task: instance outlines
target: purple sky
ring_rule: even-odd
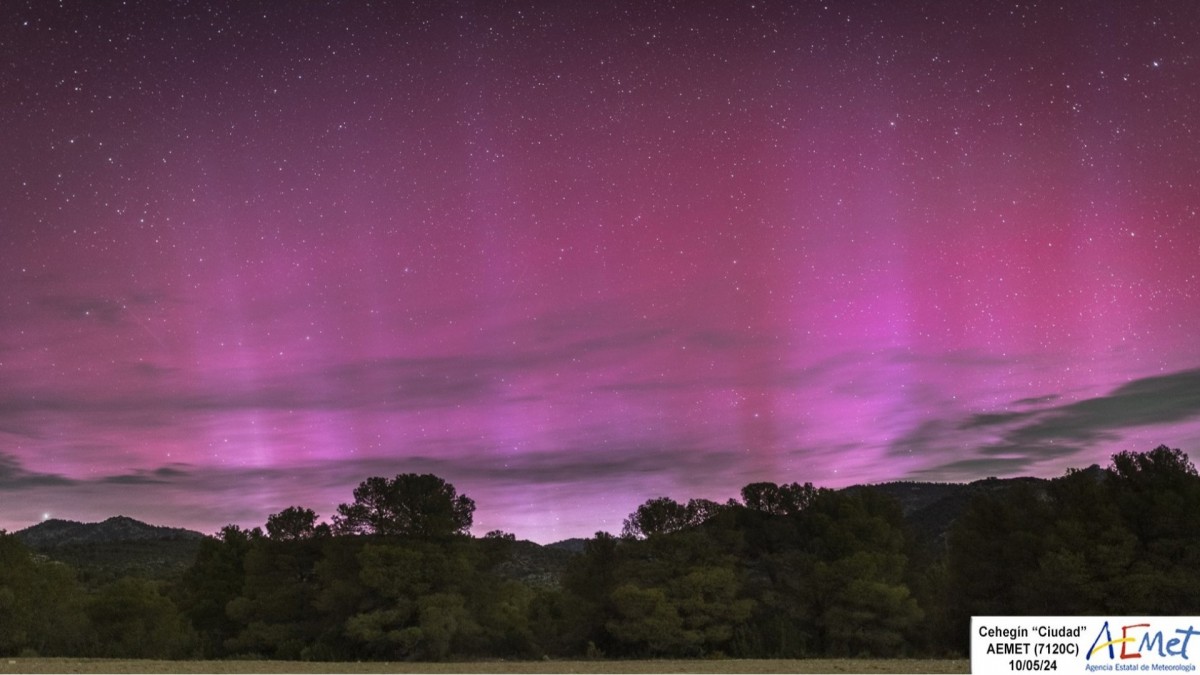
[[[48,516],[91,521],[117,514],[210,532],[229,522],[252,526],[291,504],[329,516],[367,476],[432,471],[477,500],[476,533],[498,528],[541,542],[620,529],[621,519],[649,497],[728,499],[753,480],[836,486],[903,479],[953,481],[1012,475],[1052,475],[1162,443],[1200,454],[1200,2],[1037,2],[508,2],[331,3],[33,0],[0,4],[0,528],[19,529]]]

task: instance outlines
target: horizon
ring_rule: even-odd
[[[7,530],[8,534],[16,534],[42,524],[56,522],[83,525],[96,525],[116,519],[130,520],[153,527],[172,529],[180,529],[210,537],[216,537],[225,526],[209,532],[163,523],[144,520],[123,514],[115,514],[97,520],[83,521],[58,517],[45,517],[40,521],[15,530]],[[591,539],[601,532],[597,531],[582,537],[573,537],[552,541],[536,541],[522,537],[519,533],[506,532],[516,536],[517,541],[527,541],[543,546],[556,544],[578,539]],[[959,485],[964,486],[978,481],[995,480],[997,477],[987,477],[976,481],[960,482],[921,481],[915,483],[930,485]],[[883,485],[915,482],[913,481],[891,481],[884,483],[860,484],[851,485],[839,489],[848,489],[860,487],[873,487]],[[263,530],[267,516],[274,514],[268,514],[263,517],[263,523],[256,525],[246,525],[230,523],[225,525],[236,525],[245,531],[256,529]],[[473,525],[467,532],[467,536],[474,538],[483,538],[485,533],[476,533]],[[317,524],[333,525],[332,518],[320,518]],[[615,537],[621,537],[621,530],[606,533]],[[827,489],[822,486],[813,486],[819,489]],[[1031,478],[1022,476],[1011,479]],[[343,535],[334,536],[362,536],[361,535]]]
[[[271,514],[264,515],[260,524],[228,523],[211,531],[206,531],[138,518],[119,513],[96,520],[83,521],[44,514],[42,519],[35,523],[15,529],[0,528],[0,532],[16,534],[46,523],[57,522],[84,525],[96,525],[116,519],[126,519],[157,528],[180,529],[210,537],[216,537],[224,527],[235,525],[245,531],[258,529],[265,532],[264,524]],[[914,481],[902,480],[877,483],[855,484],[837,488],[815,485],[817,489],[843,490],[857,488],[867,488],[898,484],[939,485],[952,485],[965,486],[984,481],[1033,479],[1038,480],[1053,480],[1058,477],[1041,478],[1032,476],[1015,476],[1003,479],[993,476],[988,476],[970,481],[958,482],[936,481]],[[517,541],[527,541],[543,546],[547,546],[579,539],[588,540],[603,532],[611,536],[621,537],[621,529],[614,531],[595,531],[587,535],[548,541],[539,541],[521,536],[520,532],[505,532],[516,536]],[[482,538],[486,532],[476,533],[477,528],[473,524],[466,534],[473,538]],[[330,517],[319,517],[317,523],[333,526],[332,513]],[[1086,470],[1097,468],[1105,468],[1093,463],[1087,467],[1071,467],[1071,469]],[[649,497],[638,504],[639,506],[656,497]],[[685,504],[689,498],[675,500]],[[731,499],[737,502],[741,504],[740,499]],[[307,508],[302,504],[292,505]],[[339,536],[360,536],[358,535],[335,535]]]
[[[915,9],[856,0],[832,5],[613,2],[591,7],[527,0],[505,5],[167,4],[137,0],[118,8],[74,0],[0,6],[0,43],[10,47],[0,122],[0,384],[0,526],[125,511],[209,533],[229,523],[253,526],[288,506],[310,507],[326,520],[365,477],[433,472],[477,501],[476,531],[503,530],[537,542],[614,532],[637,506],[652,497],[728,499],[749,482],[847,484],[1060,475],[1068,466],[1106,465],[1111,454],[1169,444],[1193,455],[1200,440],[1200,66],[1193,43],[1200,5],[1186,0],[1035,7],[946,2]]]

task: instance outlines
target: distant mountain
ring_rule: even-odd
[[[85,523],[55,519],[47,520],[13,534],[28,547],[51,559],[63,562],[75,569],[83,581],[101,583],[124,576],[162,579],[176,577],[191,565],[200,546],[206,535],[186,529],[156,526],[123,516],[117,516],[98,523]]]
[[[544,548],[561,550],[573,553],[580,553],[584,551],[586,545],[589,540],[584,538],[572,538],[544,545]]]
[[[56,519],[47,520],[14,533],[28,547],[38,550],[87,544],[145,541],[203,540],[204,534],[186,529],[155,526],[124,516],[115,516],[98,523],[85,523]]]
[[[895,482],[847,487],[845,491],[869,489],[883,493],[897,500],[906,519],[918,538],[928,543],[942,544],[955,521],[961,516],[974,497],[981,494],[1008,489],[1016,485],[1025,484],[1037,489],[1044,489],[1050,480],[1028,477],[1005,479],[989,478],[968,483]],[[1094,466],[1090,471],[1100,469]]]

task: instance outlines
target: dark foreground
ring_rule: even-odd
[[[896,673],[969,673],[968,660],[876,659],[746,660],[633,660],[609,661],[510,661],[421,663],[403,662],[309,662],[287,661],[188,661],[40,658],[0,658],[0,673]]]

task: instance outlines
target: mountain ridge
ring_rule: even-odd
[[[39,550],[79,545],[125,542],[201,540],[207,536],[192,530],[150,524],[122,515],[110,517],[102,521],[89,523],[60,519],[49,519],[12,533],[26,545]]]

